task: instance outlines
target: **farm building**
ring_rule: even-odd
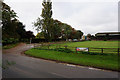
[[[96,33],[95,36],[97,40],[120,40],[120,32],[106,32],[102,33]]]

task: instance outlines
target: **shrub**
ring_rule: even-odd
[[[53,50],[63,52],[69,53],[73,52],[69,49],[67,48],[57,48]]]
[[[80,51],[80,53],[85,54],[96,55],[108,55],[104,53],[99,53],[89,52]]]
[[[2,40],[2,44],[4,45],[13,44],[19,42],[19,39],[9,38],[5,38],[7,39]]]

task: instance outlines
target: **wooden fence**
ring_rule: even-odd
[[[115,53],[119,55],[120,49],[120,48],[97,48],[89,47],[88,50],[88,52],[93,52],[106,53]]]
[[[86,49],[89,49],[85,52],[91,53],[89,52],[98,53],[111,53],[118,54],[119,57],[120,49],[120,48],[97,48],[89,47]],[[80,47],[73,47],[65,45],[66,46],[56,45],[57,46],[50,45],[38,44],[33,46],[35,47],[33,48],[45,47],[43,48],[50,49],[60,48],[71,49],[73,51],[75,51],[76,53],[80,52],[76,49],[78,48],[82,48]],[[81,51],[81,50],[80,49],[80,51]]]

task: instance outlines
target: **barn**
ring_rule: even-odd
[[[101,33],[97,33],[95,34],[95,38],[98,40],[120,40],[120,32],[103,32]]]

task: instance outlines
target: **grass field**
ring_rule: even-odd
[[[48,48],[53,49],[55,49],[57,47],[65,48],[63,47],[67,45],[68,47],[66,48],[73,50],[71,51],[75,51],[75,47],[77,47],[88,48],[89,46],[89,51],[92,52],[96,52],[101,53],[102,52],[101,49],[93,49],[96,48],[116,48],[114,49],[103,49],[103,52],[106,53],[116,53],[117,55],[119,46],[118,43],[120,42],[116,41],[85,41],[81,42],[69,42],[58,44],[53,44]],[[47,46],[42,47],[45,48],[47,48]]]
[[[88,47],[101,48],[118,48],[118,43],[120,42],[116,41],[84,41],[82,42],[69,42],[61,44],[53,44],[55,45],[59,45],[63,46],[66,45],[72,47]]]
[[[82,54],[68,53],[55,51],[49,50],[43,50],[35,49],[31,49],[27,51],[26,50],[25,54],[36,57],[41,58],[54,60],[61,61],[69,63],[78,64],[82,65],[95,67],[107,69],[114,70],[118,70],[118,56],[116,55],[111,54],[107,55],[96,55]]]

